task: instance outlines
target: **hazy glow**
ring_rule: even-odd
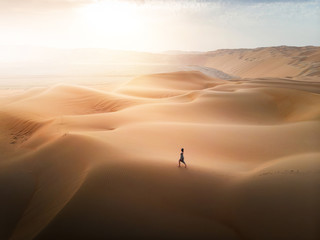
[[[293,45],[297,46],[310,45],[320,45],[320,0],[229,0],[223,1],[215,0],[61,0],[12,0],[8,1],[0,1],[0,45],[26,45],[45,46],[61,48],[102,48],[126,50],[149,51],[181,50],[194,51],[207,51],[222,48],[249,48],[280,45]]]
[[[136,6],[132,4],[123,2],[113,1],[107,2],[98,2],[81,7],[78,11],[80,15],[83,19],[84,23],[88,25],[88,27],[96,31],[105,35],[109,35],[126,36],[132,33],[139,31],[139,17],[136,11]]]

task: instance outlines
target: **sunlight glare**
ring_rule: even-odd
[[[95,31],[100,34],[109,36],[113,36],[115,35],[120,36],[124,36],[129,35],[134,32],[138,31],[139,25],[139,17],[136,11],[135,5],[129,3],[116,1],[103,1],[90,4],[85,6],[80,9],[80,13],[83,18],[85,23],[90,29]]]

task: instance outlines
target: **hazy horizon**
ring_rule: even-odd
[[[175,51],[163,53],[134,52],[126,51],[119,51],[104,49],[67,49],[27,47],[0,47],[0,88],[16,87],[23,88],[27,88],[37,86],[48,86],[60,83],[91,85],[98,85],[116,81],[126,81],[142,75],[161,73],[185,71],[197,71],[209,76],[227,80],[240,77],[231,70],[233,69],[224,68],[230,60],[233,64],[238,61],[239,66],[249,64],[254,60],[260,66],[265,61],[279,62],[283,63],[288,61],[290,67],[287,69],[296,68],[300,68],[299,72],[306,67],[305,74],[310,70],[311,75],[317,72],[317,64],[305,59],[304,55],[308,53],[316,53],[320,48],[311,46],[307,47],[287,47],[287,46],[263,48],[258,49],[226,50],[218,52],[185,52]],[[301,59],[303,63],[296,64],[297,59]],[[278,68],[271,68],[271,71]],[[291,76],[289,71],[289,75],[283,77]]]
[[[233,47],[220,48],[204,50],[199,50],[193,49],[195,50],[173,49],[169,49],[158,51],[147,51],[141,50],[119,49],[114,49],[106,47],[85,47],[87,46],[79,47],[56,47],[41,45],[25,45],[21,44],[13,45],[8,44],[0,45],[0,48],[12,47],[13,48],[32,48],[45,49],[66,50],[87,50],[85,49],[93,50],[98,49],[96,50],[116,51],[145,53],[149,53],[162,54],[173,52],[190,53],[204,53],[211,52],[219,50],[232,50],[251,49],[279,47],[320,47],[320,43],[317,45],[284,45],[286,44],[278,45],[263,45],[255,47],[243,47],[231,48]]]
[[[79,1],[63,0],[10,0],[0,1],[0,33],[2,37],[0,41],[0,46],[12,45],[17,46],[35,46],[66,49],[83,48],[103,48],[111,50],[119,50],[145,52],[183,51],[198,51],[203,52],[221,49],[251,48],[275,46],[299,46],[320,46],[320,0],[243,0],[239,1],[231,0],[226,1],[214,0],[172,0],[166,1],[156,0],[134,1],[122,0],[83,0]]]

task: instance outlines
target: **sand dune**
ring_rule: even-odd
[[[304,80],[313,80],[315,79],[319,81],[320,77],[320,48],[311,46],[303,47],[296,47],[281,46],[277,47],[273,47],[250,49],[233,49],[219,50],[207,53],[207,60],[204,66],[215,68],[228,74],[238,76],[244,78],[275,77],[278,78],[286,78]]]
[[[152,53],[128,51],[119,51],[103,49],[62,49],[29,47],[21,47],[13,48],[9,51],[18,53],[16,61],[2,62],[0,69],[0,78],[3,85],[11,88],[46,87],[61,83],[66,84],[79,84],[91,87],[97,85],[100,89],[105,85],[111,85],[126,81],[141,75],[182,71],[199,71],[209,76],[221,79],[248,78],[252,79],[261,78],[271,78],[307,81],[320,81],[320,46],[295,47],[285,46],[276,46],[251,49],[225,49],[207,52],[176,52]],[[9,47],[0,47],[0,52],[8,52]],[[190,83],[185,83],[185,88],[190,87]],[[1,91],[0,102],[2,97],[6,93]],[[162,83],[156,83],[165,87]]]
[[[271,74],[279,74],[279,78],[247,79],[228,81],[209,77],[199,72],[182,72],[148,75],[136,78],[115,88],[102,90],[72,85],[60,85],[7,96],[1,100],[0,124],[1,132],[0,186],[3,212],[0,216],[0,239],[127,239],[135,237],[161,239],[318,239],[319,213],[320,147],[320,83],[314,82],[281,80],[287,69]],[[180,147],[185,147],[186,169],[177,167]],[[231,70],[239,75],[241,71]],[[317,57],[310,53],[310,58]],[[249,71],[245,77],[251,76]]]

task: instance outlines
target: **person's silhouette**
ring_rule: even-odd
[[[181,161],[185,166],[186,169],[187,165],[184,160],[184,154],[183,156],[184,152],[184,149],[183,148],[181,149],[180,158],[178,162],[180,168]]]

